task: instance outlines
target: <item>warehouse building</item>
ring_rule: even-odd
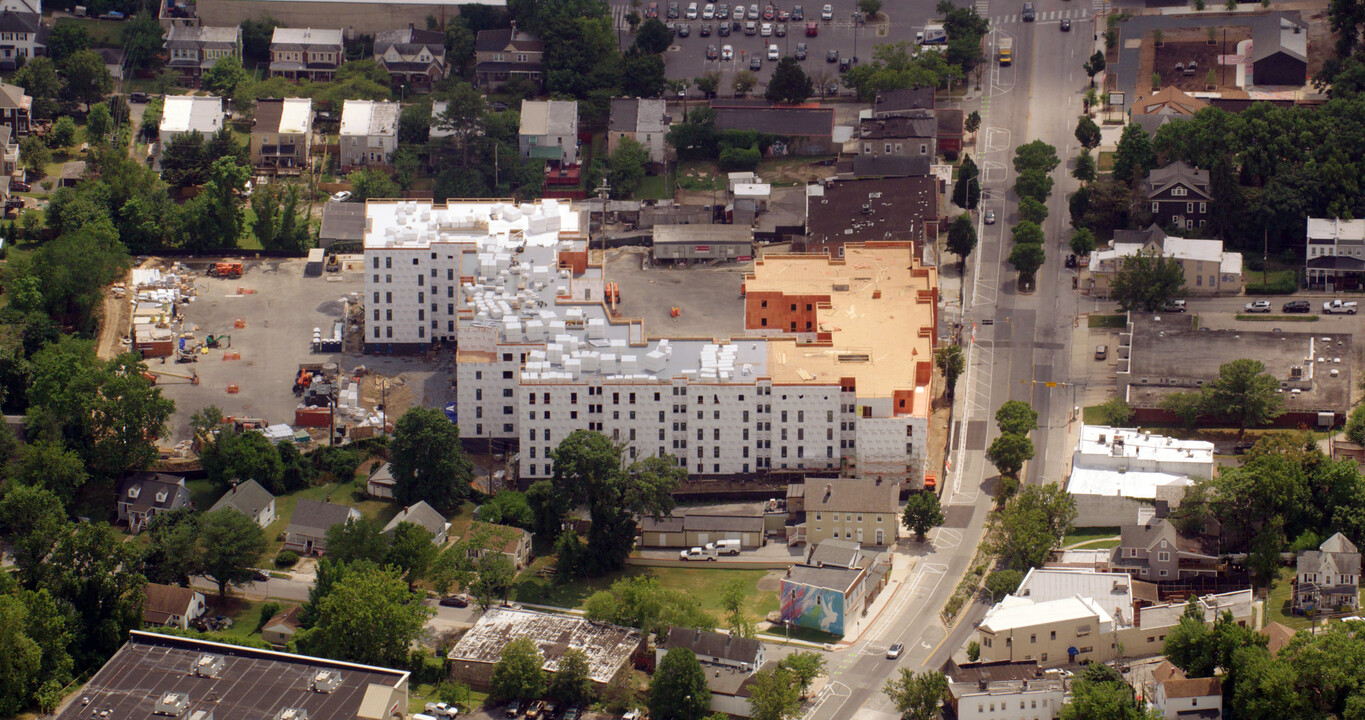
[[[479,690],[488,690],[493,669],[507,644],[516,638],[527,638],[533,642],[544,658],[542,669],[551,674],[558,670],[559,662],[566,650],[574,648],[586,655],[590,680],[599,690],[630,669],[632,659],[645,651],[645,638],[638,630],[572,616],[501,607],[494,607],[485,612],[448,653],[451,678]]]

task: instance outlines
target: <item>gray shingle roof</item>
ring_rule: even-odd
[[[761,648],[761,641],[751,638],[734,637],[728,634],[711,631],[672,627],[662,647],[666,650],[678,647],[690,650],[695,654],[727,659],[737,662],[756,664]]]
[[[347,522],[355,510],[349,506],[304,499],[298,501],[292,516],[287,531],[291,533],[319,537],[323,536],[330,527]]]
[[[400,511],[385,527],[382,531],[386,534],[394,531],[400,523],[405,522],[417,524],[436,536],[445,530],[446,518],[423,500]]]
[[[238,484],[228,491],[211,507],[210,512],[230,507],[239,511],[254,519],[274,500],[274,496],[254,479],[250,479]]]

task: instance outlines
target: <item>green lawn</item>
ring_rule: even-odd
[[[122,47],[121,32],[126,23],[112,20],[102,20],[91,18],[60,18],[55,21],[54,26],[64,24],[74,24],[82,26],[90,36],[92,47]]]
[[[1106,540],[1120,535],[1120,527],[1113,527],[1077,528],[1065,536],[1062,541],[1062,548],[1077,544]]]
[[[1122,329],[1126,327],[1127,317],[1125,314],[1090,314],[1087,321],[1089,328],[1107,328]]]
[[[232,627],[217,632],[217,634],[228,637],[244,639],[262,639],[256,629],[270,618],[263,616],[262,611],[267,601],[254,601],[233,597],[228,600],[226,606],[213,608],[212,613],[226,615],[234,620]],[[297,605],[294,603],[283,603],[279,601],[268,601],[279,606],[281,611],[286,611]]]
[[[641,200],[650,199],[669,199],[673,198],[672,188],[674,175],[672,171],[667,175],[654,175],[646,176],[634,197]]]
[[[271,559],[279,552],[283,544],[282,536],[289,523],[294,509],[300,499],[332,502],[356,507],[365,517],[376,520],[382,524],[388,522],[400,509],[396,504],[378,500],[356,499],[356,491],[363,490],[365,475],[358,473],[357,478],[345,483],[331,483],[315,486],[276,498],[276,519],[266,530],[266,536],[270,544],[265,558]]]
[[[1236,319],[1244,321],[1275,322],[1316,322],[1320,320],[1320,316],[1314,315],[1294,315],[1272,314],[1257,314],[1237,313]]]
[[[769,572],[765,570],[741,570],[649,567],[630,566],[621,572],[604,577],[577,581],[557,586],[550,580],[539,578],[533,572],[539,567],[534,565],[519,578],[514,590],[516,601],[572,608],[581,608],[589,596],[598,591],[608,589],[615,580],[644,574],[655,577],[665,586],[686,590],[700,600],[702,607],[719,619],[724,614],[720,604],[721,591],[725,584],[736,578],[744,580],[748,594],[748,614],[752,619],[761,620],[779,607],[776,591],[759,591],[756,584]]]
[[[1079,550],[1090,550],[1111,549],[1120,545],[1120,538],[1111,538],[1109,539],[1093,541],[1084,543],[1073,548]]]
[[[1246,282],[1246,290],[1250,293],[1262,288],[1270,288],[1261,292],[1277,294],[1283,292],[1282,288],[1287,288],[1290,293],[1297,288],[1297,272],[1293,269],[1283,269],[1279,270],[1270,270],[1264,273],[1257,271],[1247,271],[1244,275]]]
[[[241,249],[248,250],[259,250],[264,248],[255,234],[254,227],[257,217],[249,202],[244,205],[244,223],[247,229],[246,235],[239,239],[238,244]]]
[[[1099,152],[1097,168],[1099,173],[1112,172],[1114,165],[1114,157],[1115,153],[1107,151]]]
[[[186,481],[186,486],[191,495],[191,500],[195,506],[205,513],[223,493],[212,482],[205,478]]]
[[[1302,629],[1311,627],[1311,621],[1302,616],[1294,615],[1291,610],[1292,592],[1291,580],[1295,573],[1295,568],[1281,568],[1277,581],[1272,585],[1265,605],[1266,609],[1265,622],[1272,622],[1277,621],[1291,628]]]

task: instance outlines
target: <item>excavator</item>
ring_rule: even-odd
[[[211,334],[207,334],[205,341],[205,345],[209,348],[216,349],[220,347],[225,340],[226,343],[226,347],[231,348],[231,336],[221,334],[217,335]]]

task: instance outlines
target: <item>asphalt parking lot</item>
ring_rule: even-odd
[[[856,6],[856,0],[832,0],[832,21],[821,21],[822,2],[802,2],[804,21],[787,21],[787,37],[746,36],[742,26],[726,38],[715,32],[709,37],[701,37],[701,27],[708,23],[717,26],[722,22],[735,23],[733,16],[729,21],[679,18],[673,22],[691,24],[690,37],[676,38],[665,56],[668,78],[691,80],[711,70],[722,73],[719,94],[723,97],[733,96],[732,83],[737,72],[749,69],[751,56],[761,57],[761,70],[754,71],[759,81],[750,96],[760,96],[777,62],[767,60],[767,46],[776,44],[781,56],[792,55],[800,42],[806,43],[809,52],[802,68],[818,83],[837,82],[840,76],[837,63],[825,61],[828,51],[835,50],[842,57],[868,59],[875,45],[904,41],[914,43],[914,32],[933,17],[935,4],[932,0],[886,0],[882,12],[889,22],[879,26],[865,23]],[[633,7],[628,2],[612,4],[613,17],[623,34],[622,43],[627,46],[631,41],[624,17]],[[706,60],[707,45],[715,45],[718,51],[726,44],[733,46],[734,56],[730,61]],[[817,23],[818,36],[806,37],[805,24],[812,21]],[[665,23],[668,0],[659,0],[659,19]],[[798,3],[782,2],[775,7],[789,11]],[[643,19],[650,2],[644,1],[638,9]],[[689,0],[681,0],[680,15],[686,12]],[[689,97],[701,97],[700,92],[692,87]],[[847,95],[852,92],[840,85],[840,93]],[[705,7],[706,2],[698,2],[699,10]],[[767,5],[759,2],[760,11]],[[765,21],[760,18],[757,23],[761,26]],[[731,3],[732,12],[738,5]]]

